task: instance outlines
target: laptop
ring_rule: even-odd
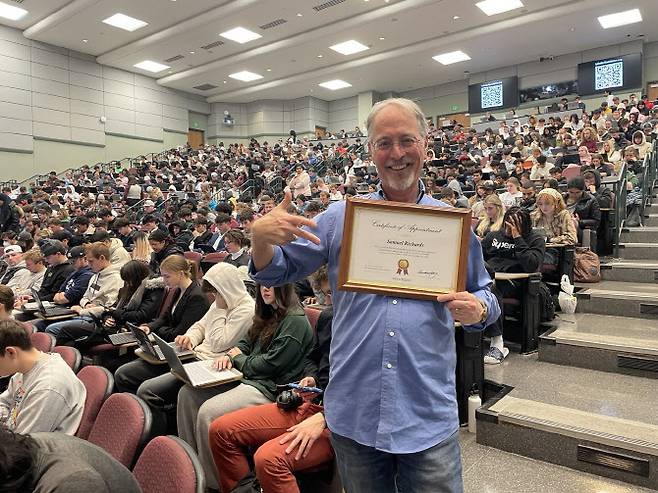
[[[120,332],[113,334],[109,334],[108,337],[109,340],[113,345],[118,346],[137,342],[137,339],[131,330],[124,332]]]
[[[77,316],[78,313],[68,308],[51,306],[46,307],[40,298],[37,291],[35,289],[31,289],[32,296],[35,301],[37,305],[37,310],[43,317],[47,318],[51,317],[70,316]]]
[[[154,333],[154,339],[164,355],[170,367],[173,374],[195,388],[211,386],[240,380],[243,376],[241,372],[233,368],[226,370],[219,371],[212,368],[213,360],[204,360],[183,364],[175,350],[166,342]]]
[[[150,356],[161,361],[165,361],[165,357],[162,352],[159,345],[154,345],[149,338],[149,336],[137,326],[128,322],[127,325],[135,337],[140,349]],[[195,354],[193,350],[189,350],[176,345],[175,343],[167,343],[161,339],[154,333],[153,337],[162,340],[164,344],[168,346],[178,357],[185,357],[187,358],[194,357]]]

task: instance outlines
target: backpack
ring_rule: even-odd
[[[597,283],[601,281],[601,276],[600,263],[598,255],[588,248],[580,247],[575,250],[573,274],[575,281],[587,283]]]
[[[547,285],[543,282],[539,282],[537,291],[540,299],[540,322],[548,322],[553,320],[555,316],[555,308],[552,296],[550,291]]]

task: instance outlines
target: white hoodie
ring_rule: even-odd
[[[201,359],[214,359],[233,347],[245,336],[252,325],[255,312],[255,302],[248,293],[242,279],[243,277],[235,266],[224,262],[215,264],[202,278],[211,284],[218,292],[228,305],[227,309],[218,308],[216,303],[212,303],[205,315],[188,329],[185,335],[189,337],[197,355]]]

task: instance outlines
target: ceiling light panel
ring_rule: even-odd
[[[146,60],[141,62],[134,65],[134,67],[153,73],[157,73],[170,68],[171,67],[160,63],[149,60]]]
[[[262,36],[259,34],[242,27],[237,27],[225,32],[219,34],[225,38],[236,42],[242,44],[261,38]]]
[[[103,20],[102,22],[109,25],[131,32],[146,26],[148,25],[148,23],[138,19],[119,13],[117,13],[110,17]]]
[[[634,9],[607,15],[598,17],[598,20],[602,27],[602,28],[607,29],[621,26],[635,23],[642,22],[642,16],[639,9]]]
[[[20,19],[27,15],[28,11],[24,9],[7,4],[3,2],[0,2],[0,17],[15,21]]]
[[[461,51],[455,51],[447,53],[441,54],[431,58],[444,65],[448,65],[460,62],[471,60],[471,57],[467,54]]]
[[[524,7],[524,5],[521,0],[484,0],[477,3],[476,2],[476,6],[482,10],[486,15],[491,16],[499,14]]]
[[[318,84],[320,86],[327,89],[333,90],[337,90],[353,86],[351,84],[347,82],[342,80],[336,79],[337,80],[332,80],[328,81]]]
[[[249,82],[263,78],[263,76],[259,74],[247,71],[243,71],[235,73],[229,75],[231,78],[245,82]]]
[[[369,49],[368,47],[359,42],[355,40],[349,40],[329,47],[331,49],[341,54],[345,55],[349,55],[357,53]]]

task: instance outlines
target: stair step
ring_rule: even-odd
[[[520,455],[627,482],[641,487],[654,488],[658,480],[658,415],[655,411],[655,380],[578,368],[569,368],[540,361],[526,362],[514,369],[514,358],[503,363],[516,373],[527,365],[533,370],[523,379],[516,377],[519,383],[513,388],[507,387],[505,391],[489,401],[477,411],[477,443]]]
[[[652,227],[623,228],[621,236],[621,242],[625,244],[628,243],[651,243],[658,242],[658,229],[657,225]]]
[[[577,312],[643,318],[655,318],[658,313],[658,285],[647,283],[624,282],[614,281],[603,281],[577,293],[578,299]]]
[[[539,359],[545,362],[611,372],[641,376],[658,379],[658,320],[651,320],[580,313],[573,315],[562,314],[550,324],[554,327],[540,337]]]
[[[616,259],[611,261],[602,263],[601,268],[602,279],[609,281],[616,281],[640,283],[655,283],[658,279],[658,261]]]
[[[658,213],[654,213],[650,212],[654,209],[650,208],[645,210],[645,216],[643,222],[644,225],[649,227],[658,226]]]
[[[647,259],[658,260],[658,244],[654,243],[648,243],[634,242],[632,243],[620,243],[620,254],[622,258],[635,260],[642,259]]]

